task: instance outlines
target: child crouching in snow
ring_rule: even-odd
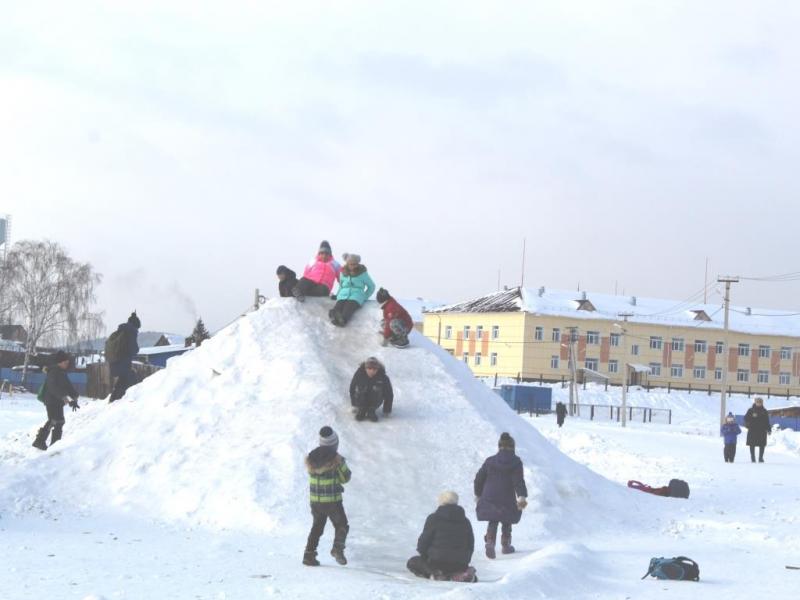
[[[721,427],[721,434],[724,440],[724,456],[725,462],[733,463],[735,458],[737,441],[737,437],[741,432],[741,428],[735,421],[735,419],[732,413],[728,413],[725,422]]]
[[[307,455],[305,462],[309,474],[310,492],[310,504],[313,522],[303,557],[303,564],[309,566],[320,566],[317,557],[317,545],[329,518],[334,527],[334,540],[331,554],[339,565],[346,565],[347,561],[344,554],[345,542],[350,527],[342,503],[343,484],[350,480],[351,473],[343,457],[338,454],[338,437],[331,427],[325,426],[319,431],[319,446]]]

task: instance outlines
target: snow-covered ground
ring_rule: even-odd
[[[630,402],[674,407],[674,425],[632,423],[626,430],[613,423],[570,418],[563,429],[556,429],[553,416],[517,416],[486,386],[472,378],[466,367],[415,333],[412,348],[402,351],[380,347],[376,334],[380,311],[366,306],[346,329],[332,328],[325,317],[328,301],[310,299],[305,305],[278,298],[224,330],[193,353],[178,358],[115,404],[85,401],[79,413],[68,413],[64,440],[44,454],[29,447],[44,411],[32,396],[0,408],[0,534],[0,599],[191,598],[396,598],[663,598],[666,589],[681,598],[790,598],[798,588],[800,575],[783,567],[800,562],[797,434],[772,435],[764,464],[751,464],[741,443],[736,464],[723,463],[721,441],[716,434],[714,396],[651,393]],[[473,560],[481,582],[475,585],[422,581],[404,570],[426,515],[434,509],[438,491],[454,488],[473,517],[472,477],[503,431],[512,432],[525,465],[531,502],[513,536],[518,553],[489,561],[477,547]],[[332,532],[327,531],[320,548],[323,567],[313,570],[299,564],[310,521],[303,459],[322,424],[333,424],[354,474],[344,496],[351,527],[347,552],[351,564],[338,568],[327,554]],[[377,424],[353,422],[346,390],[357,363],[372,353],[384,360],[397,393],[392,417]],[[640,581],[651,556],[689,555],[701,564],[701,583]],[[661,486],[674,476],[688,481],[693,491],[690,500],[659,498],[624,488],[629,478]],[[613,400],[614,393],[592,388],[580,397]],[[472,521],[479,540],[485,525]]]

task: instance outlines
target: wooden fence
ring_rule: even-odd
[[[96,363],[87,365],[87,386],[86,395],[91,398],[100,399],[106,398],[111,392],[113,387],[113,383],[108,363]],[[162,369],[155,365],[149,365],[138,363],[134,363],[132,367],[140,381]]]

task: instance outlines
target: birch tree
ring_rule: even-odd
[[[28,332],[23,369],[23,382],[26,376],[31,356],[40,342],[59,339],[76,339],[83,323],[96,320],[98,313],[92,313],[91,309],[95,302],[95,287],[101,282],[101,275],[95,272],[91,264],[77,262],[70,257],[65,249],[53,241],[18,241],[9,252],[6,263],[6,290],[13,314],[20,319]]]

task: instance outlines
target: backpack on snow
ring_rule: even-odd
[[[118,329],[112,333],[106,341],[105,346],[105,355],[107,363],[116,362],[124,358],[128,347],[128,336],[127,331],[124,329]]]
[[[696,562],[689,558],[684,556],[670,558],[658,557],[651,558],[648,570],[642,579],[652,576],[662,580],[676,580],[699,581],[699,566]]]
[[[667,487],[669,492],[668,494],[670,497],[681,498],[689,498],[690,492],[689,488],[688,483],[682,480],[676,479],[671,479]]]

